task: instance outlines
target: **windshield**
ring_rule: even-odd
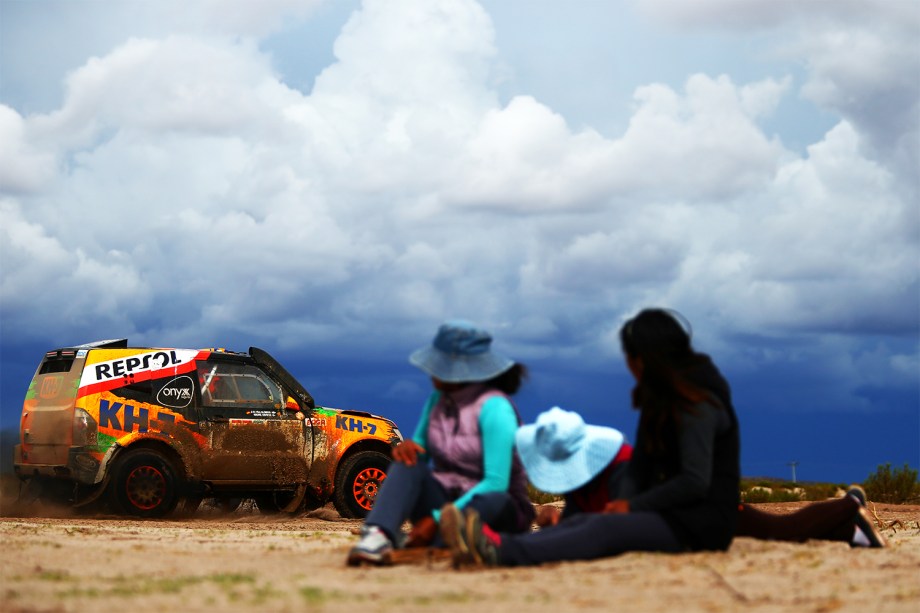
[[[315,408],[315,404],[312,397],[309,393],[284,367],[265,351],[254,347],[250,347],[250,354],[259,365],[274,376],[293,392],[304,403],[305,407],[311,409]]]

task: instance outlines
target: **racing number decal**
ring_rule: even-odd
[[[375,423],[370,423],[351,417],[340,415],[336,416],[335,428],[350,431],[364,433],[366,429],[369,435],[375,435],[377,427]]]
[[[120,402],[111,402],[107,399],[101,399],[99,406],[99,428],[107,428],[124,432],[132,432],[137,426],[137,432],[147,433],[151,421],[158,422],[157,430],[161,430],[164,424],[175,424],[177,415],[160,409],[155,417],[151,420],[148,408],[140,407]],[[121,413],[121,422],[118,418]]]

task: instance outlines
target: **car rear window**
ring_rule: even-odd
[[[40,367],[39,374],[44,374],[65,372],[69,372],[74,361],[73,355],[68,357],[58,357],[46,358]]]

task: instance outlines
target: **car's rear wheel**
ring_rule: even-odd
[[[375,451],[361,451],[347,458],[340,467],[336,475],[333,502],[340,515],[351,518],[364,518],[372,508],[380,488],[386,477],[386,472],[390,462],[390,457],[383,453]]]
[[[122,510],[131,515],[142,517],[161,517],[173,511],[178,501],[178,492],[179,480],[177,471],[171,462],[163,455],[153,450],[143,449],[134,451],[128,451],[116,467],[113,483],[115,501]]]

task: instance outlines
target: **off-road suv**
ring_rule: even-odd
[[[227,502],[251,497],[263,512],[294,511],[332,500],[343,517],[363,517],[370,510],[389,463],[391,446],[403,439],[394,422],[370,413],[319,407],[305,388],[266,352],[252,347],[247,354],[210,349],[130,348],[125,338],[53,350],[44,355],[25,397],[20,428],[20,444],[14,447],[14,468],[19,477],[30,482],[26,489],[65,489],[76,506],[108,498],[123,513],[154,518],[172,512],[180,501],[185,510],[194,510],[205,497]]]

